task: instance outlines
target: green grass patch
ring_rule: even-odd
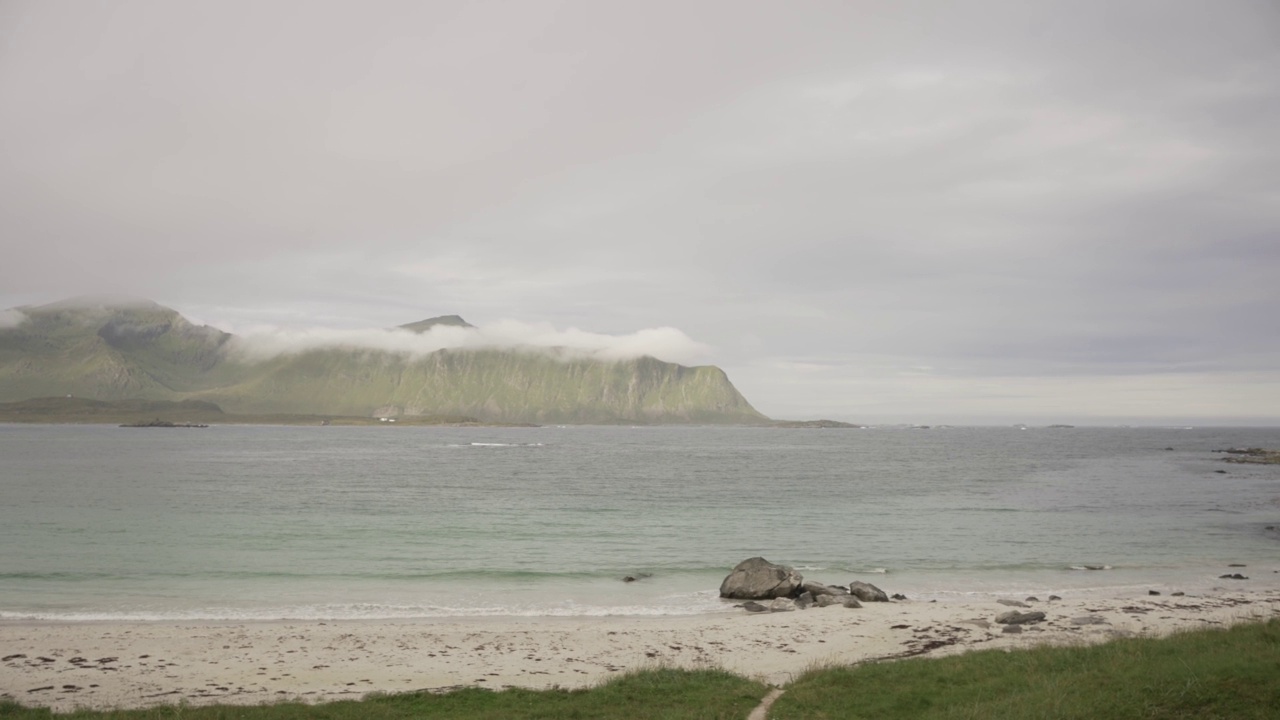
[[[919,659],[811,671],[794,682],[772,708],[770,719],[936,719],[981,718],[1275,718],[1280,717],[1280,619],[1266,622],[1240,625],[1224,630],[1207,630],[1181,633],[1165,638],[1128,638],[1091,646],[1048,647],[1012,652],[989,650],[945,658]]]
[[[442,694],[418,693],[372,696],[360,701],[342,701],[318,704],[288,703],[253,706],[169,706],[143,710],[85,711],[53,715],[46,709],[31,709],[0,701],[0,717],[24,720],[55,717],[61,719],[90,720],[387,720],[426,718],[445,720],[515,720],[519,719],[610,720],[633,720],[649,718],[668,720],[743,720],[769,690],[765,685],[719,670],[690,671],[662,668],[627,674],[591,689],[567,690],[502,690],[464,689]]]

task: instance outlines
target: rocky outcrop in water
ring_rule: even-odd
[[[1224,462],[1243,464],[1280,464],[1280,451],[1270,450],[1262,448],[1250,447],[1252,448],[1232,448],[1213,451],[1229,455],[1223,459]]]
[[[208,424],[186,423],[176,423],[158,418],[148,421],[135,423],[121,424],[120,427],[133,428],[207,428]]]
[[[778,421],[772,424],[776,427],[794,429],[860,429],[865,426],[850,423],[825,419],[818,420],[798,421]]]

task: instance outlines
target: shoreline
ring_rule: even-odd
[[[738,601],[719,597],[717,590],[725,571],[718,567],[713,574],[659,576],[631,582],[620,579],[621,571],[585,578],[561,578],[534,585],[504,582],[469,585],[470,593],[461,596],[438,582],[396,588],[377,586],[354,594],[285,598],[253,589],[263,602],[247,604],[221,602],[199,603],[191,592],[170,594],[168,608],[139,609],[153,603],[155,597],[90,593],[84,589],[44,590],[39,596],[56,603],[42,608],[23,602],[21,596],[8,597],[9,608],[0,607],[0,625],[168,624],[467,621],[561,619],[568,621],[623,617],[668,619],[739,614]],[[852,579],[882,586],[889,594],[904,594],[909,602],[951,604],[980,602],[987,599],[1058,595],[1080,597],[1146,596],[1149,591],[1203,595],[1242,590],[1280,589],[1280,564],[1247,556],[1248,563],[1215,562],[1184,567],[1156,568],[1115,567],[1037,569],[979,573],[955,571],[944,575],[906,571],[870,572],[801,567],[809,581],[847,585]],[[1247,575],[1239,580],[1228,576],[1238,572]]]
[[[1127,593],[1071,593],[1058,600],[1025,602],[1030,608],[1012,608],[995,596],[938,602],[912,600],[759,614],[741,612],[678,616],[429,617],[405,619],[162,621],[0,621],[0,694],[27,706],[46,706],[56,710],[130,708],[179,703],[248,705],[290,699],[312,702],[359,698],[370,692],[444,691],[460,687],[582,688],[631,670],[662,665],[690,668],[715,667],[780,686],[814,666],[1066,642],[1097,642],[1128,635],[1163,635],[1177,630],[1219,626],[1280,615],[1280,588],[1248,589],[1225,587],[1180,596]],[[1009,634],[993,619],[1009,609],[1043,611],[1046,619]]]

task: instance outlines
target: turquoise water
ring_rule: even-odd
[[[1280,447],[1280,429],[1165,428],[788,430],[751,428],[624,428],[218,427],[182,430],[0,425],[0,619],[369,618],[466,615],[686,614],[726,610],[714,591],[731,566],[753,554],[796,566],[809,578],[833,583],[866,578],[890,592],[941,599],[977,592],[1043,592],[1094,587],[1209,586],[1232,563],[1246,563],[1254,583],[1275,574],[1280,522],[1280,467],[1224,465],[1212,449],[1236,446]]]

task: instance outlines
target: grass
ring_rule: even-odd
[[[1280,618],[1224,629],[1180,633],[1166,638],[1128,638],[1094,646],[1046,647],[1015,651],[980,651],[944,658],[925,658],[812,670],[788,686],[769,714],[772,720],[985,718],[1197,718],[1280,718]],[[256,706],[166,707],[143,710],[96,712],[82,711],[62,716],[0,700],[0,717],[21,720],[53,717],[80,720],[333,720],[423,718],[458,720],[581,719],[622,720],[744,719],[768,691],[765,685],[719,670],[692,671],[658,668],[629,674],[587,690],[461,690],[441,695],[415,693],[311,705],[296,703]]]
[[[775,720],[798,719],[916,718],[927,719],[996,718],[1280,718],[1280,619],[1242,625],[1223,630],[1209,630],[1181,633],[1165,638],[1127,638],[1092,646],[1046,647],[1017,652],[983,651],[943,658],[913,660],[810,671],[790,685],[769,714]]]
[[[166,707],[140,710],[98,712],[86,711],[54,715],[46,709],[28,709],[0,701],[0,718],[27,720],[55,717],[64,720],[388,720],[427,718],[443,720],[507,720],[528,719],[635,720],[639,718],[661,718],[665,720],[743,720],[769,690],[765,685],[721,670],[682,670],[658,668],[625,675],[590,689],[570,690],[556,689],[540,691],[513,689],[497,692],[472,688],[443,694],[417,693],[371,696],[361,701],[343,701],[319,704],[285,703],[255,706]]]

